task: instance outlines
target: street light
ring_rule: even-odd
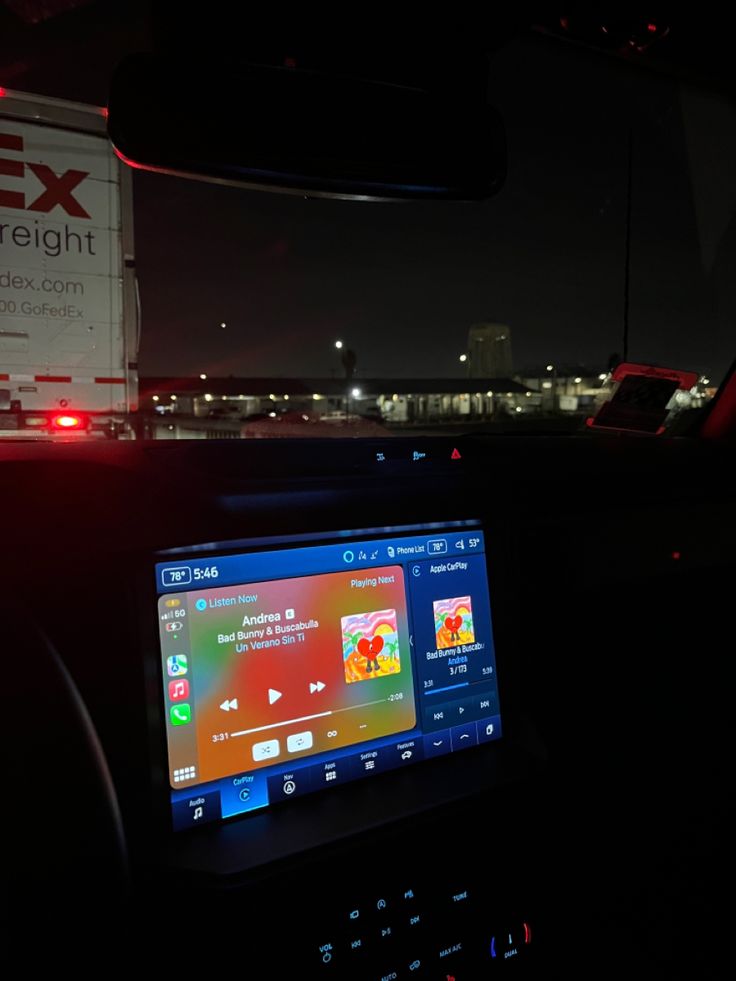
[[[468,358],[467,354],[464,353],[459,356],[459,360],[462,364],[463,363],[467,362]]]
[[[207,378],[207,374],[205,373],[200,373],[200,375],[199,376],[201,380],[206,380]]]
[[[549,363],[546,367],[546,370],[550,372],[552,372],[554,369],[554,365],[550,364]]]
[[[358,388],[354,388],[351,390],[351,394],[353,398],[357,398],[361,396],[361,390]]]
[[[335,343],[335,348],[339,350],[343,349],[343,342],[340,340],[336,340]]]

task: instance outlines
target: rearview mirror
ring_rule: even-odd
[[[127,58],[113,74],[108,111],[108,134],[118,154],[135,167],[270,190],[345,198],[479,200],[498,192],[505,175],[505,139],[500,117],[486,102],[485,84],[480,91],[401,84],[312,70],[258,64],[204,66],[198,62],[195,78],[191,64],[143,54]]]

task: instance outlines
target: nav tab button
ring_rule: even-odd
[[[312,787],[309,770],[305,768],[286,772],[268,778],[268,793],[270,801],[279,800],[286,800],[300,795],[309,792]]]

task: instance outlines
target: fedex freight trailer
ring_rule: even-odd
[[[105,111],[100,108],[0,89],[0,436],[57,438],[61,435],[131,437],[137,404],[137,359],[139,324],[134,262],[131,172],[117,160],[106,134]]]

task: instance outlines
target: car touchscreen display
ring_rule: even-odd
[[[179,553],[156,565],[161,658],[173,824],[177,830],[240,814],[356,779],[377,778],[383,772],[500,738],[501,728],[483,532],[475,521],[461,523],[246,542]]]

